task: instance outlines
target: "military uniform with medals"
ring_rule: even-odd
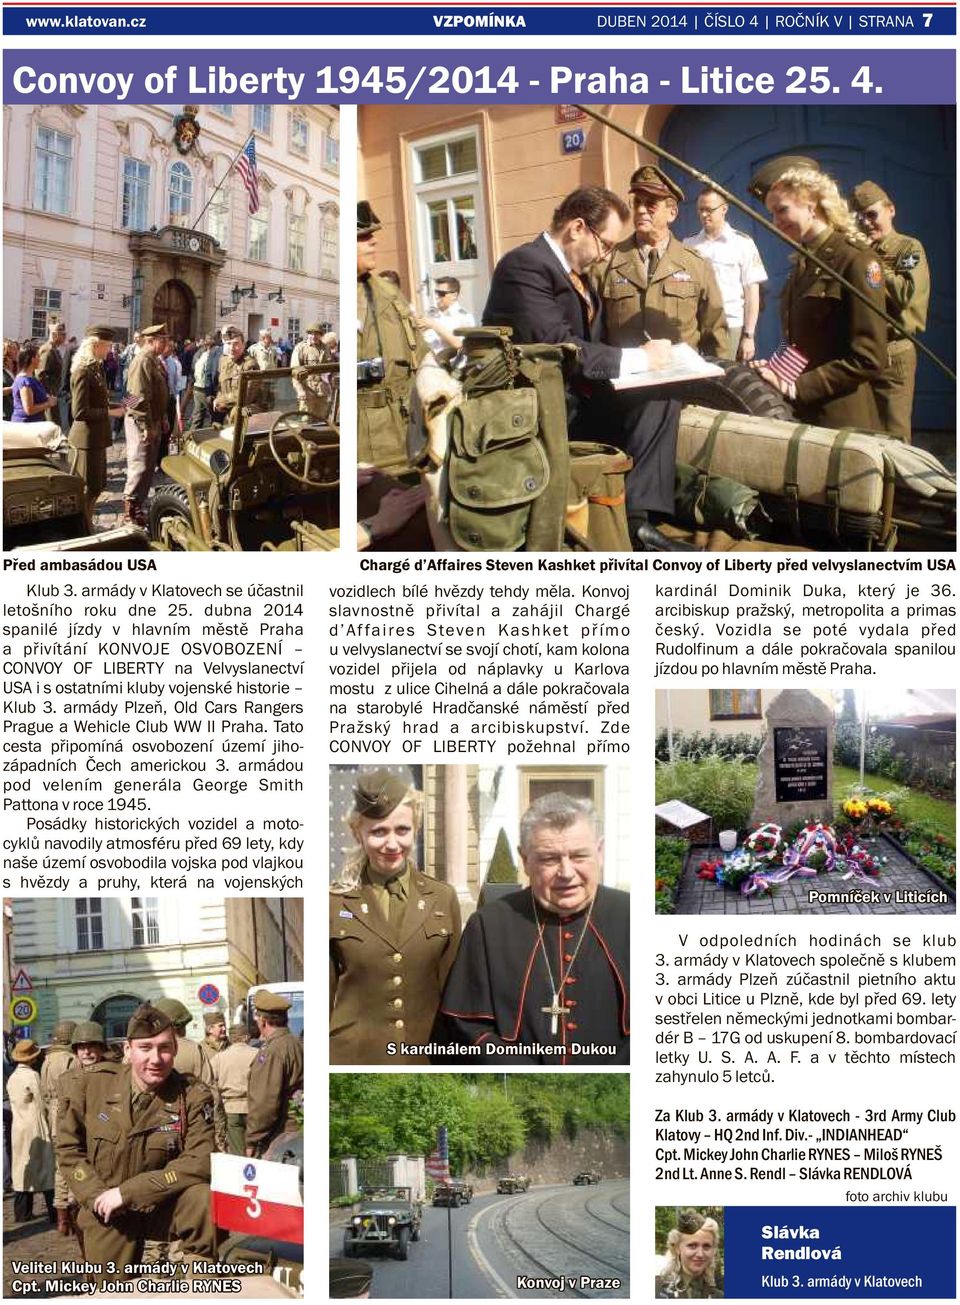
[[[254,357],[248,354],[236,361],[225,348],[219,364],[217,392],[213,400],[213,407],[216,418],[221,424],[235,426],[241,417],[238,401],[242,374],[257,373],[262,370]],[[247,409],[255,409],[260,400],[260,387],[248,382],[245,394]],[[225,344],[234,337],[229,327],[224,333]]]
[[[722,356],[728,347],[728,334],[721,292],[712,265],[694,250],[687,248],[671,234],[651,273],[646,246],[640,246],[634,236],[620,243],[596,275],[597,288],[603,302],[604,340],[624,348],[641,345],[648,339],[667,339],[674,343],[686,343],[703,355]]]
[[[173,1070],[155,1090],[141,1091],[133,1079],[131,1066],[103,1061],[81,1074],[73,1074],[60,1105],[56,1147],[58,1164],[81,1208],[77,1219],[86,1260],[102,1267],[95,1277],[102,1285],[125,1280],[124,1267],[140,1261],[144,1241],[180,1239],[188,1256],[213,1257],[214,1235],[210,1211],[210,1155],[214,1148],[212,1092],[206,1086]],[[168,1017],[150,1006],[138,1008],[127,1027],[128,1038],[151,1038],[171,1027]],[[97,1197],[118,1186],[124,1205],[106,1224],[92,1211]]]
[[[148,346],[142,346],[132,360],[127,377],[126,388],[130,400],[124,421],[127,461],[127,476],[124,491],[126,514],[129,519],[140,521],[143,503],[150,488],[167,413],[170,390],[165,365]],[[141,330],[142,337],[167,336],[165,325],[152,325]]]
[[[458,948],[461,930],[459,903],[455,889],[408,865],[386,884],[365,866],[355,887],[330,889],[330,1062],[338,1064],[429,1064],[427,1054],[388,1054],[387,1043],[422,1045],[428,1042],[443,988]],[[398,776],[380,770],[359,780],[355,793],[356,810],[375,819],[383,818],[402,803],[408,788]],[[398,903],[391,921],[391,903],[395,895]]]

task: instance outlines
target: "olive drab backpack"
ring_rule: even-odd
[[[417,382],[420,419],[412,428],[411,463],[420,467],[428,488],[428,515],[435,548],[471,551],[559,551],[564,548],[630,551],[625,514],[624,476],[632,464],[628,456],[601,444],[572,444],[568,442],[563,367],[575,345],[513,345],[509,327],[464,330],[462,346],[442,376],[430,361],[421,368]]]

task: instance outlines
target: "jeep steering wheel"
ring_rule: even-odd
[[[320,482],[311,478],[310,474],[312,459],[320,451],[317,445],[303,434],[300,428],[309,420],[308,416],[298,410],[280,413],[273,422],[268,434],[268,448],[273,459],[283,473],[298,484],[316,488]],[[282,455],[278,445],[279,436],[292,438],[298,446],[303,456],[303,472],[296,471]]]

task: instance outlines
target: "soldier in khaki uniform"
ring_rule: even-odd
[[[245,338],[237,326],[228,326],[223,332],[223,353],[220,361],[217,392],[213,401],[214,416],[218,422],[224,425],[235,425],[241,416],[238,404],[241,374],[261,371],[255,358],[245,354]],[[248,385],[246,389],[246,406],[248,410],[257,410],[260,400],[261,386]]]
[[[71,1042],[73,1067],[61,1076],[57,1085],[58,1099],[66,1099],[70,1094],[74,1077],[89,1070],[94,1065],[106,1059],[108,1050],[101,1024],[93,1021],[80,1021],[74,1027]],[[70,1192],[58,1163],[56,1172],[55,1195],[58,1231],[65,1235],[76,1235],[80,1242],[82,1255],[82,1235],[77,1225],[77,1202]],[[51,1115],[52,1134],[55,1140],[57,1133],[54,1115]],[[59,1205],[56,1194],[63,1188],[63,1210]]]
[[[106,483],[106,452],[112,444],[112,418],[126,415],[123,406],[110,407],[109,392],[103,363],[116,336],[114,330],[106,325],[91,325],[73,357],[70,377],[71,405],[73,419],[68,438],[74,453],[74,471],[84,479],[86,493],[85,510],[90,530],[95,504]]]
[[[639,167],[629,179],[635,234],[620,244],[594,274],[596,287],[603,301],[604,340],[620,347],[638,346],[650,339],[668,339],[672,343],[687,343],[703,355],[722,356],[728,351],[728,336],[722,296],[711,264],[692,249],[687,248],[669,232],[683,197],[682,189],[653,164]]]
[[[410,394],[417,365],[429,350],[416,328],[412,312],[397,287],[376,274],[376,232],[382,227],[368,200],[357,204],[358,334],[358,461],[392,473],[408,470],[407,433]]]
[[[229,1045],[213,1058],[212,1065],[214,1084],[219,1090],[225,1113],[230,1154],[245,1155],[246,1143],[246,1125],[248,1109],[248,1084],[251,1065],[257,1056],[257,1051],[249,1045],[249,1036],[245,1025],[239,1024],[231,1027]]]
[[[930,289],[929,265],[923,246],[916,238],[899,233],[894,228],[895,208],[887,193],[873,181],[864,181],[852,191],[852,206],[863,230],[880,260],[883,271],[887,313],[898,321],[910,335],[924,332],[929,307]],[[910,444],[912,436],[912,415],[918,353],[913,341],[888,328],[889,364],[872,383],[883,429],[890,435]]]
[[[160,442],[167,426],[167,412],[170,393],[166,370],[162,358],[167,339],[167,327],[159,323],[141,329],[142,345],[132,360],[127,377],[126,390],[133,401],[128,404],[124,423],[127,460],[127,476],[124,491],[124,521],[138,525],[145,525],[143,506],[150,488]]]
[[[58,1108],[58,1097],[60,1081],[65,1074],[76,1067],[78,1063],[71,1044],[76,1023],[71,1020],[61,1020],[56,1024],[40,1070],[40,1079],[42,1098],[47,1111],[52,1137],[56,1136]],[[55,1175],[54,1190],[54,1205],[59,1233],[69,1236],[71,1232],[68,1210],[69,1200],[68,1188],[58,1168]]]
[[[443,988],[459,944],[461,929],[459,905],[455,889],[418,871],[412,862],[422,799],[400,776],[384,770],[359,774],[354,792],[354,810],[349,824],[359,847],[330,893],[330,979],[331,983],[330,1062],[391,1065],[429,1063],[429,1055],[415,1053],[389,1054],[388,1043],[420,1045],[428,1042]]]
[[[47,391],[49,397],[56,398],[60,390],[63,372],[63,355],[61,351],[65,348],[66,330],[64,322],[56,322],[50,326],[47,341],[40,347],[35,375]],[[51,414],[51,419],[57,420],[55,408]]]
[[[322,343],[325,331],[330,329],[319,321],[314,321],[306,326],[305,339],[298,342],[292,351],[290,365],[293,372],[292,381],[298,396],[300,410],[316,420],[324,420],[329,409],[329,395],[325,387],[327,377],[319,373],[300,380],[297,375],[297,369],[316,366],[330,361],[330,354]]]
[[[214,1234],[210,1212],[210,1155],[213,1149],[213,1099],[207,1087],[173,1069],[177,1041],[168,1017],[148,1004],[136,1009],[128,1025],[125,1047],[129,1063],[118,1066],[105,1061],[70,1077],[70,1091],[62,1099],[57,1140],[57,1160],[81,1208],[78,1218],[86,1259],[100,1267],[92,1276],[102,1289],[125,1278],[124,1268],[142,1259],[144,1241],[180,1238],[189,1258],[213,1258]]]
[[[259,369],[264,371],[276,369],[279,365],[278,350],[272,339],[272,331],[268,328],[263,328],[259,333],[258,342],[249,349],[249,356],[253,358]]]
[[[247,1156],[258,1157],[262,1155],[273,1138],[285,1130],[292,1096],[303,1088],[303,1048],[300,1040],[291,1033],[287,1025],[290,1002],[278,994],[262,990],[254,995],[254,1014],[260,1030],[262,1045],[249,1068],[245,1151]]]
[[[218,1053],[226,1048],[229,1044],[226,1034],[226,1021],[223,1012],[216,1010],[204,1011],[203,1018],[205,1033],[203,1045],[212,1063],[212,1058]]]

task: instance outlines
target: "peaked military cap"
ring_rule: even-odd
[[[106,1041],[102,1027],[99,1023],[92,1021],[82,1021],[77,1023],[74,1029],[72,1039],[72,1046],[75,1047],[82,1043],[98,1043],[106,1047]]]
[[[193,1016],[187,1007],[178,999],[168,998],[160,998],[153,1004],[154,1008],[167,1017],[172,1025],[176,1027],[184,1027],[193,1022]]]
[[[143,1003],[134,1011],[128,1023],[126,1034],[127,1039],[151,1038],[160,1034],[173,1027],[173,1022],[167,1013],[148,1003]]]
[[[382,225],[379,219],[373,210],[369,201],[362,200],[357,202],[357,235],[371,234],[376,231],[381,229]]]
[[[867,179],[852,189],[851,196],[851,204],[854,210],[859,213],[876,203],[891,203],[889,196],[878,184]]]
[[[382,769],[372,772],[368,772],[358,775],[354,793],[354,805],[357,813],[372,819],[381,819],[388,815],[400,805],[409,790],[409,783],[401,776]]]
[[[91,325],[86,328],[85,338],[96,338],[101,341],[112,342],[116,340],[116,332],[114,328],[104,325]]]
[[[255,1011],[270,1014],[286,1012],[291,1008],[291,1002],[281,995],[262,988],[254,994],[253,1001]]]
[[[631,176],[629,188],[630,193],[647,193],[655,195],[661,198],[673,198],[679,203],[683,201],[684,194],[681,188],[658,167],[652,164],[644,164],[637,168]]]
[[[761,165],[754,173],[747,188],[749,193],[764,202],[768,192],[784,173],[793,170],[820,171],[820,166],[817,161],[807,156],[791,155],[784,155],[776,157]]]
[[[151,338],[168,335],[168,329],[165,323],[160,323],[139,328],[142,337]]]
[[[76,1022],[68,1019],[64,1019],[57,1022],[52,1032],[51,1041],[54,1045],[70,1046]]]
[[[226,1018],[221,1010],[210,1010],[203,1013],[203,1021],[206,1029],[220,1023],[226,1023]]]

